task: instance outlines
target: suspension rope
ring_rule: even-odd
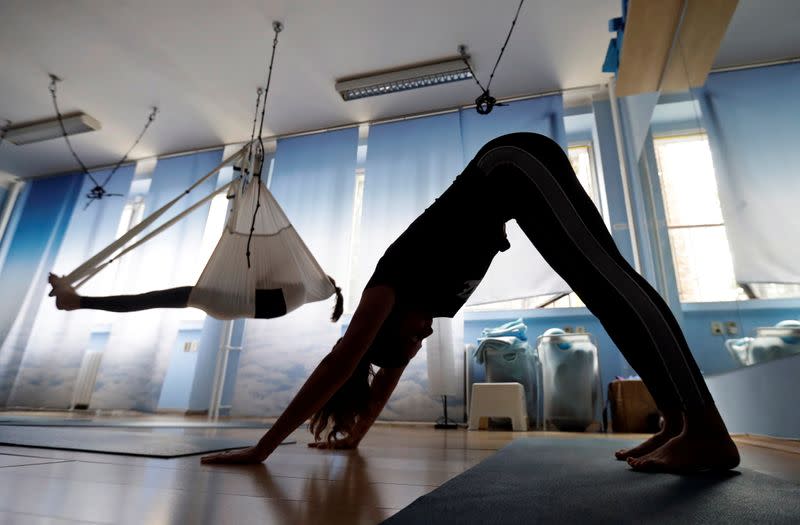
[[[59,108],[57,100],[57,83],[62,80],[54,74],[49,74],[51,81],[49,87],[53,104],[61,130],[63,136],[70,152],[79,165],[83,174],[90,179],[94,186],[85,196],[89,201],[84,208],[85,210],[95,200],[99,200],[105,197],[120,196],[125,196],[122,194],[116,194],[108,193],[105,187],[110,181],[112,177],[127,159],[129,155],[139,143],[154,120],[158,112],[158,107],[153,107],[143,128],[130,148],[114,166],[109,174],[105,179],[102,184],[98,182],[90,172],[74,150],[64,125],[63,120],[63,116]]]
[[[262,137],[267,99],[271,82],[271,79],[279,33],[283,30],[283,24],[278,21],[274,21],[272,26],[274,31],[274,35],[271,55],[268,67],[267,80],[261,110],[260,122],[258,136],[258,142],[259,146],[254,159],[257,168],[254,172],[254,176],[258,179],[256,182],[260,185],[261,172],[263,168],[265,154]],[[255,224],[258,212],[260,208],[260,187],[256,193],[256,204],[251,222],[251,226],[247,241],[246,254],[248,269],[251,268],[251,250],[250,252],[251,243],[255,229]]]
[[[261,97],[263,90],[260,86],[257,89],[257,99],[255,107],[254,116],[252,126],[250,142],[252,143],[254,139],[255,135],[255,130],[257,122],[258,117],[258,113],[259,107],[261,103]]]
[[[248,145],[248,154],[243,164],[244,168],[244,172],[242,175],[246,184],[249,182],[249,176],[253,167],[253,165],[256,161],[256,157],[258,153],[257,148],[255,152],[253,151],[254,145],[255,131],[258,119],[261,102],[261,96],[264,91],[261,87],[257,87],[257,98],[253,118],[250,141]]]
[[[520,0],[519,4],[514,17],[512,23],[492,71],[488,82],[485,88],[481,83],[472,68],[467,59],[465,46],[459,46],[459,53],[482,92],[482,94],[475,100],[477,112],[482,115],[489,114],[492,110],[494,106],[502,106],[506,104],[497,103],[496,99],[490,95],[490,87],[496,71],[512,34],[519,16],[524,0]]]
[[[283,24],[278,21],[274,21],[273,24],[274,36],[270,61],[269,63],[266,87],[265,89],[264,98],[261,115],[261,120],[259,130],[259,141],[263,149],[263,142],[261,142],[261,136],[263,132],[263,128],[267,98],[271,82],[275,54],[278,41],[278,35],[283,29]]]
[[[483,92],[486,92],[486,88],[483,87],[474,71],[471,66],[468,60],[467,49],[465,45],[459,45],[458,50],[459,54],[467,67],[472,77]]]
[[[151,111],[143,128],[135,140],[133,144],[119,161],[115,165],[112,170],[106,178],[101,186],[105,186],[120,167],[127,160],[128,156],[139,143],[151,124],[155,119],[158,112],[158,108],[154,106]]]
[[[59,109],[57,101],[57,83],[62,80],[54,74],[49,74],[51,80],[49,87],[53,104],[62,133],[70,152],[79,165],[83,173],[91,180],[95,187],[100,187],[99,183],[92,175],[74,150],[65,128],[62,115]]]

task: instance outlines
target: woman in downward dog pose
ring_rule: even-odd
[[[255,463],[264,461],[288,435],[310,418],[316,448],[352,448],[357,446],[390,397],[404,369],[431,331],[433,317],[451,317],[462,307],[485,274],[495,254],[509,247],[503,224],[513,217],[541,254],[581,298],[649,388],[666,422],[660,432],[635,448],[620,451],[615,455],[636,470],[681,472],[734,468],[740,459],[677,322],[660,295],[623,259],[592,201],[583,190],[560,146],[541,134],[517,133],[497,138],[486,144],[447,190],[406,229],[385,252],[366,287],[346,332],[321,362],[280,417],[258,443],[250,448],[205,456],[203,463]],[[371,364],[381,367],[370,382]],[[481,214],[473,213],[479,203]]]

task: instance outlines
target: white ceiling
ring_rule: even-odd
[[[112,0],[2,0],[0,6],[0,118],[20,122],[54,116],[47,88],[50,71],[63,78],[58,95],[62,112],[83,111],[100,120],[103,130],[73,137],[73,145],[89,167],[113,163],[129,148],[154,104],[161,112],[132,159],[242,141],[249,136],[256,86],[264,84],[266,59],[272,40],[271,21],[283,20],[264,135],[279,135],[469,104],[479,93],[473,82],[463,82],[344,103],[333,87],[336,78],[454,55],[458,44],[467,44],[479,79],[486,81],[517,5],[517,0],[260,0]],[[607,76],[599,71],[608,41],[607,20],[619,14],[620,0],[526,0],[515,32],[491,88],[494,96],[505,97],[602,83]],[[717,58],[717,67],[800,55],[800,3],[796,0],[742,0]],[[61,139],[23,146],[0,145],[0,171],[26,177],[75,169],[75,164]]]

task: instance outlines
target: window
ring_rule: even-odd
[[[120,222],[116,234],[117,239],[129,231],[139,223],[143,219],[145,208],[144,197],[141,195],[136,195],[129,200],[124,207],[122,212]]]
[[[115,238],[118,239],[140,223],[144,217],[145,209],[144,195],[140,193],[130,196],[122,211]],[[113,284],[111,285],[117,293],[123,293],[132,271],[131,269],[129,257],[122,257],[114,261],[109,269],[114,271]]]
[[[1,246],[10,223],[11,218],[19,195],[24,183],[16,179],[6,180],[4,176],[0,171],[0,246]],[[0,250],[0,266],[2,266],[2,250]]]
[[[351,228],[348,277],[348,291],[345,291],[345,312],[353,312],[357,307],[360,297],[355,291],[367,283],[359,283],[359,264],[361,229],[363,210],[363,201],[366,172],[364,167],[366,162],[368,146],[369,124],[360,124],[358,135],[359,139],[356,154],[356,161]]]
[[[585,306],[578,296],[574,293],[530,297],[473,306],[467,307],[467,311],[518,310],[525,310],[539,308],[558,308],[581,307]],[[573,169],[583,188],[599,208],[599,189],[593,159],[592,147],[590,143],[579,143],[568,146],[568,156]]]
[[[757,299],[776,298],[796,298],[800,297],[800,284],[766,283],[754,283],[747,286],[748,297]]]
[[[576,144],[568,147],[568,156],[573,169],[582,186],[595,203],[598,203],[597,186],[595,172],[592,160],[592,150],[590,144]]]
[[[101,324],[94,327],[91,332],[87,349],[87,352],[104,352],[110,337],[111,328],[111,324]]]
[[[155,168],[157,160],[154,158],[137,161],[134,177],[128,193],[128,200],[123,209],[116,235],[117,239],[129,231],[135,226],[144,218],[145,210],[145,197],[149,191],[152,181],[152,174]]]
[[[356,168],[355,177],[353,207],[349,261],[350,261],[349,278],[349,290],[355,290],[359,288],[358,277],[361,223],[363,207],[363,197],[365,178],[365,170],[361,167]],[[354,293],[348,293],[347,310],[353,312],[357,306],[360,297]]]
[[[667,225],[681,302],[703,302],[728,301],[746,298],[735,280],[732,259],[721,209],[708,140],[705,134],[656,138],[654,142]]]

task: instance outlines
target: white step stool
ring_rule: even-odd
[[[524,388],[522,384],[514,382],[506,382],[504,383],[473,383],[472,388],[469,415],[469,430],[479,430],[481,418],[496,417],[511,417],[513,431],[528,431],[528,420]]]

